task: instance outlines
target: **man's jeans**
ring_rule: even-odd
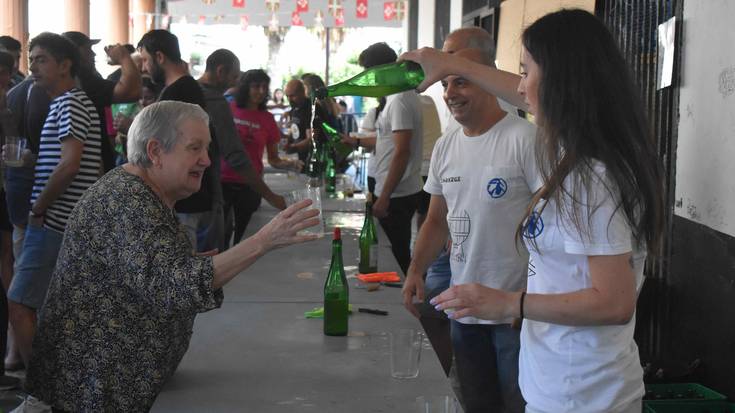
[[[222,252],[224,248],[224,219],[221,206],[218,206],[211,211],[199,213],[177,213],[178,220],[183,226],[192,244],[194,251],[199,252],[206,252],[216,249]]]
[[[520,345],[520,330],[514,329],[508,324],[491,325],[483,324],[462,324],[452,319],[451,326],[451,335],[457,373],[460,384],[461,397],[466,413],[494,412],[523,413],[525,408],[525,402],[521,394],[518,383],[518,360]]]

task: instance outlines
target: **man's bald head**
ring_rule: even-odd
[[[306,98],[305,87],[301,80],[297,79],[293,79],[288,81],[284,89],[284,94],[288,99],[291,106],[297,106],[303,103]]]
[[[458,29],[450,33],[446,38],[443,45],[442,51],[449,53],[454,53],[461,49],[474,48],[485,51],[490,56],[495,56],[495,46],[491,35],[484,29],[477,27],[467,27]]]
[[[488,54],[483,50],[476,48],[466,48],[458,50],[454,54],[456,55],[472,61],[478,63],[488,66],[494,67],[494,63]]]

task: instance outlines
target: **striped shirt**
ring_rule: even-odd
[[[99,178],[101,163],[101,145],[100,120],[92,102],[82,90],[73,88],[52,100],[41,134],[38,158],[35,170],[35,178],[31,200],[31,205],[35,202],[46,185],[49,178],[60,162],[61,156],[61,144],[63,139],[74,138],[84,143],[79,171],[65,191],[46,209],[45,226],[59,232],[64,232],[68,218],[77,202],[88,188]]]

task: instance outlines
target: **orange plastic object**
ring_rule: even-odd
[[[359,280],[365,283],[390,282],[400,282],[401,280],[397,273],[398,272],[380,272],[378,273],[360,274],[356,276]]]

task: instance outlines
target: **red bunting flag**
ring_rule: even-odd
[[[170,15],[164,15],[161,20],[162,28],[168,30],[170,25],[171,17]]]
[[[206,17],[204,15],[200,15],[198,19],[198,24],[202,25],[205,24],[206,20]]]
[[[338,10],[336,15],[335,18],[335,26],[338,27],[342,27],[345,25],[344,10],[345,9],[342,9]]]
[[[266,0],[265,5],[266,3],[266,8],[272,13],[274,13],[278,11],[280,6],[280,0]]]
[[[342,2],[342,0],[328,0],[328,11],[333,17],[338,18],[336,17],[340,14],[340,10],[342,13],[344,9]],[[343,17],[343,12],[342,15]]]
[[[244,8],[245,6],[245,0],[232,0],[232,7],[235,8]]]
[[[303,12],[308,12],[309,8],[309,1],[307,0],[297,0],[296,3],[296,12],[302,13]]]
[[[291,21],[291,25],[294,26],[303,26],[304,24],[303,20],[301,19],[300,15],[297,11],[293,11],[295,12],[292,12]]]
[[[407,6],[406,1],[396,1],[395,4],[395,18],[398,20],[403,20],[406,15],[407,15]]]
[[[242,30],[247,30],[249,23],[249,18],[247,14],[245,14],[240,16],[240,26]]]
[[[389,21],[389,20],[393,20],[395,17],[396,10],[395,6],[395,2],[384,2],[384,10],[383,12],[384,16],[384,20]]]
[[[357,0],[356,7],[356,17],[359,19],[366,19],[368,16],[368,0]]]

